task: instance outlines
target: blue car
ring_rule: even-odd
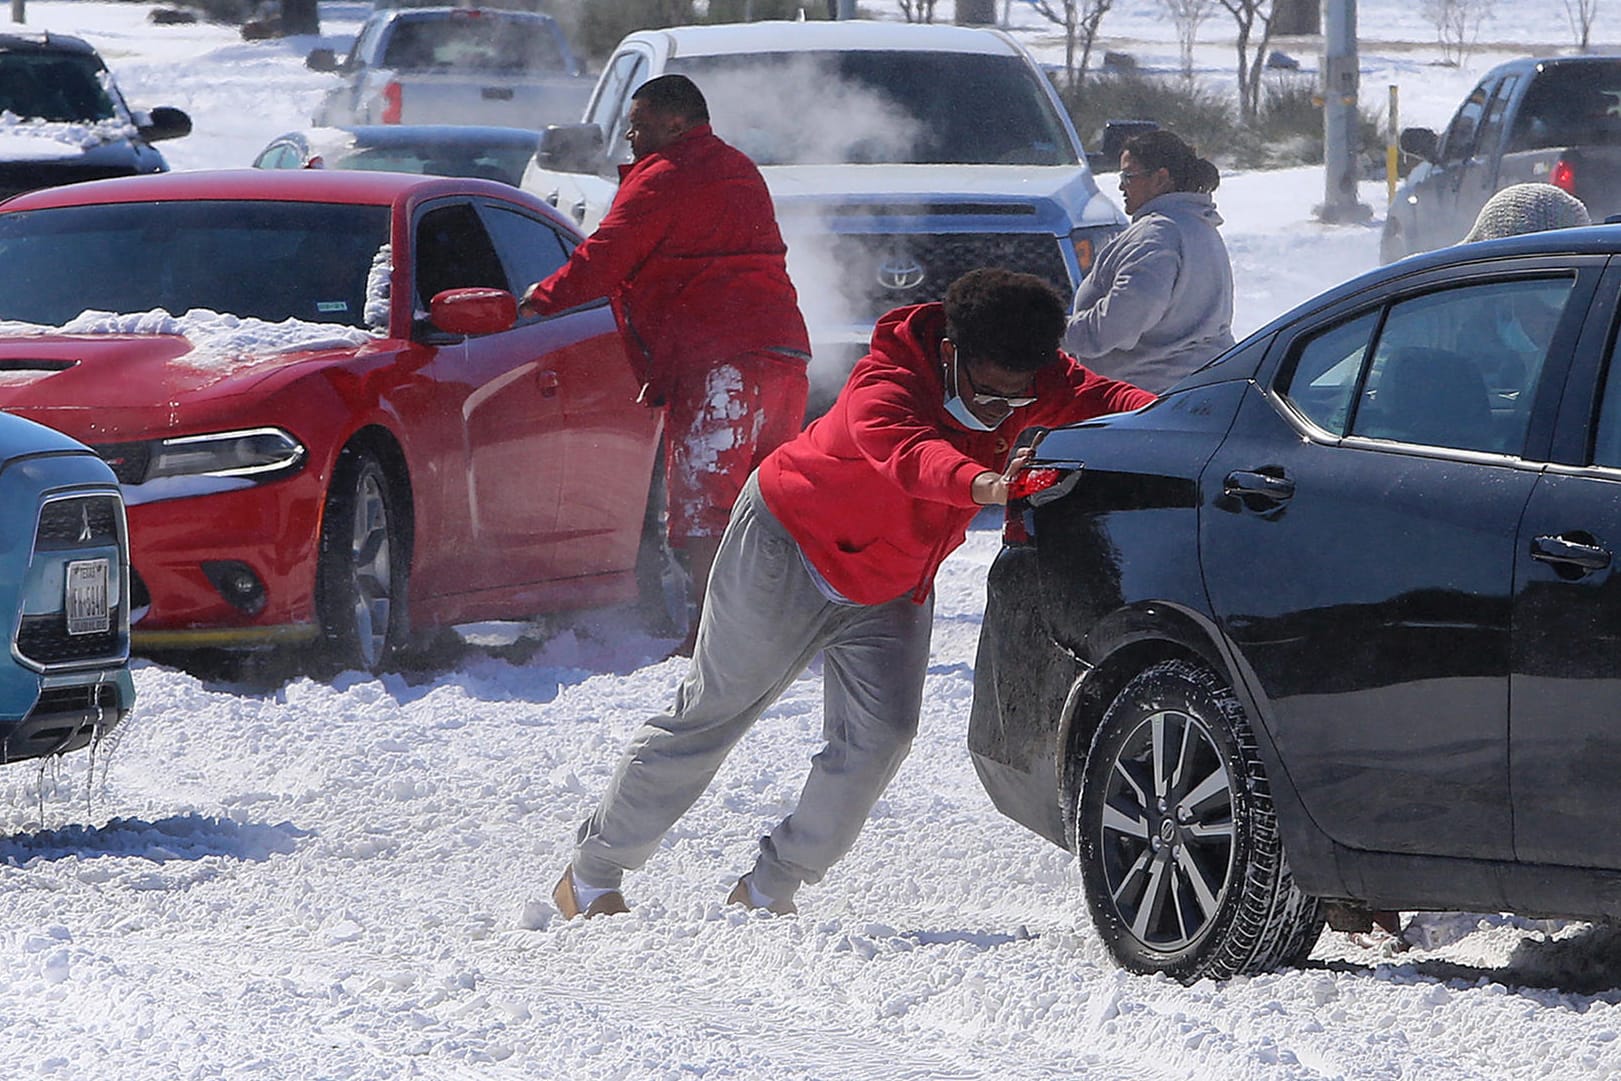
[[[0,610],[4,616],[10,646],[0,658],[0,763],[72,752],[105,735],[125,718],[136,696],[129,672],[129,562],[124,506],[113,470],[88,448],[53,430],[11,415],[0,414],[0,505],[8,509],[0,522]]]

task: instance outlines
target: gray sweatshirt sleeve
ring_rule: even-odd
[[[1106,271],[1106,278],[1099,281],[1097,272],[1088,276],[1079,289],[1065,335],[1065,348],[1083,360],[1135,347],[1143,334],[1155,326],[1166,313],[1182,262],[1180,239],[1175,226],[1168,222],[1151,222],[1138,238],[1121,238],[1131,241],[1125,248],[1104,253],[1109,266],[1102,257],[1095,271]]]

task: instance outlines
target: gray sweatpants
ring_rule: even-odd
[[[876,606],[829,602],[809,576],[795,542],[770,513],[752,476],[737,501],[712,570],[693,657],[672,711],[649,719],[632,738],[596,811],[580,828],[573,866],[580,879],[593,886],[618,886],[624,872],[642,866],[671,825],[701,796],[728,753],[760,715],[821,651],[824,656],[824,746],[812,759],[810,773],[795,810],[762,839],[753,872],[755,886],[775,899],[789,899],[802,883],[814,883],[851,848],[872,807],[907,754],[917,728],[932,625],[933,597],[919,606],[907,596]]]

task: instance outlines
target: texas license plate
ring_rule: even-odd
[[[106,633],[111,627],[109,595],[110,562],[107,558],[69,562],[67,567],[65,602],[67,629],[69,636]]]

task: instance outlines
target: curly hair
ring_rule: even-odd
[[[981,268],[965,273],[951,284],[944,299],[947,334],[963,357],[990,363],[1009,371],[1032,372],[1057,361],[1059,344],[1066,327],[1068,304],[1047,281],[1034,275],[997,268]]]
[[[1157,129],[1135,135],[1127,139],[1123,145],[1123,152],[1130,152],[1137,163],[1150,171],[1163,168],[1168,171],[1176,191],[1206,193],[1214,192],[1220,184],[1220,174],[1216,166],[1208,160],[1198,156],[1196,149],[1167,129]]]

